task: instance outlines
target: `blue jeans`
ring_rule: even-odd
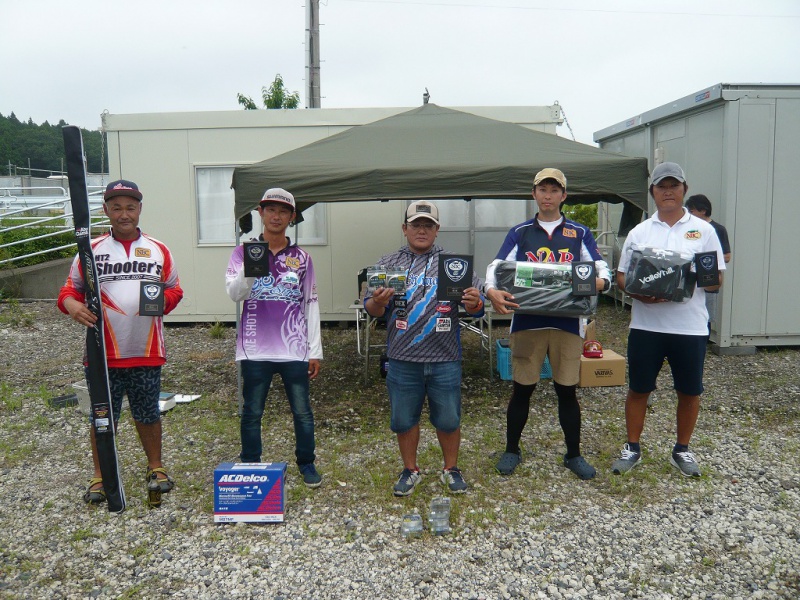
[[[390,359],[386,382],[391,406],[391,431],[397,434],[405,433],[419,423],[421,413],[426,394],[428,398],[431,422],[436,429],[450,434],[460,427],[461,409],[461,361],[420,363]]]
[[[308,362],[297,361],[289,362],[278,362],[241,360],[243,408],[240,423],[242,450],[240,456],[241,462],[261,462],[262,447],[261,432],[261,423],[267,395],[274,375],[280,374],[293,416],[296,445],[295,453],[297,465],[313,463],[315,459],[314,419],[309,398]]]

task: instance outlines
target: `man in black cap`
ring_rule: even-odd
[[[161,367],[166,361],[162,316],[144,316],[139,314],[141,287],[150,282],[164,283],[164,314],[171,312],[180,301],[183,295],[173,257],[165,244],[141,232],[138,226],[142,208],[142,195],[135,182],[120,180],[108,184],[104,196],[104,211],[110,222],[111,230],[92,241],[101,291],[106,352],[115,429],[121,412],[123,395],[127,395],[134,422],[147,458],[146,482],[155,472],[162,492],[170,492],[174,485],[162,464],[162,427],[159,407]],[[59,309],[80,324],[90,328],[96,321],[96,317],[85,304],[85,284],[77,255],[65,284],[61,289],[58,300]],[[95,472],[82,499],[89,504],[101,504],[105,499],[93,428],[91,429],[91,445]]]

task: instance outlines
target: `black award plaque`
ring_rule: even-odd
[[[140,288],[139,316],[162,316],[164,311],[164,283],[153,281],[140,281]]]
[[[695,253],[695,264],[697,279],[696,287],[707,287],[720,285],[717,254],[714,250],[710,252]]]
[[[597,294],[596,277],[596,267],[594,261],[577,261],[572,263],[572,294],[575,296],[593,296]]]
[[[244,271],[245,277],[264,277],[269,275],[268,246],[268,242],[246,242],[243,244],[244,252]]]
[[[472,287],[473,271],[473,256],[469,255],[439,255],[437,298],[440,301],[452,301],[457,303],[461,301],[465,289]]]

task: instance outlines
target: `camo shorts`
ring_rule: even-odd
[[[112,368],[108,369],[114,420],[118,422],[122,407],[123,396],[127,395],[129,405],[133,419],[141,424],[150,424],[158,422],[161,417],[158,403],[160,395],[161,379],[161,367],[144,366],[140,367]]]

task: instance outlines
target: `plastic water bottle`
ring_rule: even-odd
[[[416,513],[412,513],[403,516],[401,527],[401,532],[403,536],[407,538],[420,536],[423,530],[423,526],[422,517]]]
[[[450,532],[450,526],[449,522],[451,502],[450,497],[436,497],[431,500],[429,516],[429,525],[431,533],[435,535],[442,535]]]
[[[153,472],[148,483],[148,503],[150,508],[156,508],[160,507],[162,498],[161,488],[157,478],[157,474]]]

